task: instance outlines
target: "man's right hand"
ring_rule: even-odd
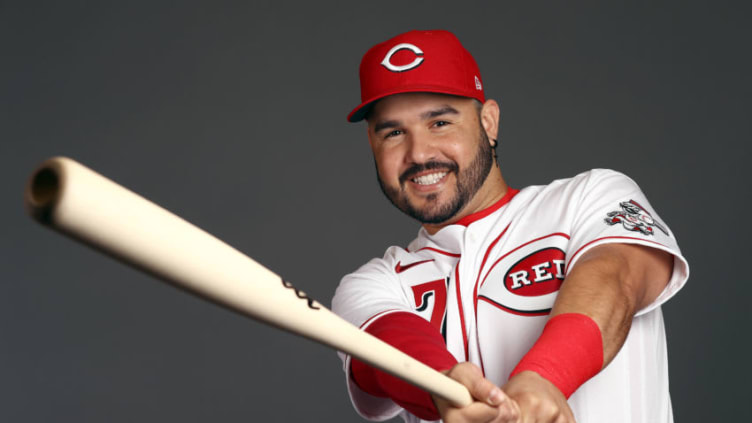
[[[469,391],[475,402],[465,407],[459,408],[438,397],[432,397],[444,423],[468,423],[472,422],[495,423],[518,423],[520,416],[520,411],[516,402],[510,398],[498,387],[483,377],[482,371],[474,364],[463,361],[444,373],[448,376],[463,384]]]

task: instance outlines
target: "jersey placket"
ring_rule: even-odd
[[[480,365],[479,356],[477,348],[476,324],[474,314],[473,288],[475,281],[475,277],[478,271],[478,264],[472,258],[477,258],[480,245],[483,238],[479,233],[482,229],[477,226],[483,226],[476,223],[465,228],[463,236],[462,255],[465,259],[461,259],[457,264],[457,268],[455,274],[455,287],[457,294],[458,312],[462,323],[465,360]]]

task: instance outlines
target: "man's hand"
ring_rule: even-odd
[[[565,397],[557,387],[533,371],[523,371],[512,377],[503,388],[511,400],[515,401],[519,407],[521,417],[518,423],[575,423],[574,415],[569,406]]]
[[[516,403],[504,394],[502,390],[491,382],[484,378],[481,370],[473,364],[468,362],[464,362],[456,365],[444,373],[466,386],[475,402],[463,408],[458,408],[438,397],[432,397],[444,423],[468,423],[472,422],[495,423],[517,423],[519,418],[519,409]]]

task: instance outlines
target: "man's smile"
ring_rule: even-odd
[[[414,188],[427,188],[445,181],[449,174],[458,170],[458,164],[451,162],[444,163],[434,161],[426,163],[413,165],[401,174],[399,180],[402,187],[404,188],[404,184],[409,181]]]
[[[410,180],[415,183],[419,185],[431,185],[435,184],[445,177],[449,172],[447,171],[441,171],[437,172],[433,172],[423,175],[414,177]]]

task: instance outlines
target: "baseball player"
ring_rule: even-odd
[[[405,421],[587,422],[672,422],[664,328],[660,306],[682,288],[690,272],[671,231],[632,179],[613,170],[595,169],[545,185],[517,189],[507,186],[496,162],[495,148],[498,144],[499,105],[484,98],[483,81],[475,61],[453,34],[445,31],[410,31],[372,47],[362,58],[360,73],[362,103],[349,114],[348,121],[366,120],[381,189],[396,207],[422,223],[416,238],[406,247],[390,247],[381,259],[374,259],[343,278],[332,301],[335,313],[465,385],[476,402],[461,409],[342,354],[349,394],[357,412],[367,419],[384,420],[400,414]]]

